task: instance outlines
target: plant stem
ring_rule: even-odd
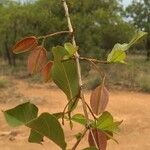
[[[77,141],[74,146],[73,146],[71,150],[75,150],[81,141],[82,139],[85,135],[88,130],[89,129],[85,128],[81,136]]]
[[[38,39],[43,39],[57,35],[68,33],[72,33],[69,31],[58,31],[60,32],[51,33],[43,36],[39,36]]]
[[[77,70],[79,82],[79,86],[81,91],[80,92],[81,95],[80,96],[82,101],[84,113],[87,120],[87,122],[89,122],[89,118],[88,115],[86,104],[84,96],[82,89],[82,84],[83,86],[81,75],[81,70],[79,60],[79,55],[77,51],[75,54],[75,58],[77,66]],[[67,0],[62,0],[66,16],[68,24],[69,31],[72,33],[73,33],[73,28],[71,22],[69,13],[68,8],[66,1]],[[76,43],[74,33],[72,36],[72,42],[75,47],[76,45]]]
[[[77,51],[75,54],[75,59],[77,67],[78,78],[79,82],[80,92],[80,96],[82,103],[84,114],[87,121],[87,125],[89,126],[90,124],[90,120],[88,114],[86,103],[84,95],[82,88],[83,82],[82,84],[81,69],[79,61],[79,57],[80,57]],[[72,43],[74,46],[78,46],[76,44],[75,37],[73,32],[73,28],[72,26],[70,17],[67,2],[66,4],[66,0],[62,0],[63,6],[64,6],[65,14],[67,19],[69,31],[72,33],[73,33],[72,36]],[[96,148],[98,148],[97,145],[96,140],[94,140],[94,142],[96,146]],[[75,149],[74,150],[77,148],[75,146]]]
[[[99,69],[95,63],[90,59],[85,59],[89,62],[90,62],[95,69],[100,75],[102,79],[104,79],[106,75],[105,74],[102,70],[103,69]]]
[[[89,129],[93,139],[95,147],[98,149],[99,149],[98,145],[95,138],[93,133],[92,130],[93,129]]]
[[[81,60],[91,61],[95,63],[110,64],[106,61],[103,61],[91,58],[84,57],[80,57]]]
[[[90,107],[87,103],[86,101],[86,106],[87,106],[91,114],[96,121],[97,119],[92,111]]]

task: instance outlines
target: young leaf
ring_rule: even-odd
[[[115,44],[115,45],[111,52],[108,56],[107,61],[109,62],[113,62],[124,63],[124,61],[126,57],[125,49],[126,50],[128,46],[128,45],[124,43],[123,45],[122,43],[122,45],[118,43],[119,44]]]
[[[41,72],[41,73],[43,77],[45,82],[51,81],[52,77],[51,79],[51,71],[53,63],[52,61],[49,61],[43,68]]]
[[[38,44],[37,38],[33,36],[29,37],[23,39],[15,44],[12,49],[13,53],[18,54],[19,53],[23,53],[24,52],[33,50]]]
[[[72,59],[63,62],[62,59],[65,55],[69,55],[68,54],[67,50],[64,47],[60,46],[56,46],[58,47],[54,47],[52,50],[54,57],[54,63],[52,69],[52,78],[53,80],[56,84],[66,95],[68,99],[68,100],[72,100],[72,101],[78,98],[79,92],[78,75],[77,76],[76,64],[74,60]]]
[[[28,142],[33,143],[42,144],[43,140],[43,138],[44,136],[39,133],[38,132],[33,130],[34,129],[31,129],[29,139],[28,137]]]
[[[102,131],[115,132],[119,130],[118,126],[119,128],[119,126],[122,122],[123,121],[118,122],[114,122],[112,115],[108,112],[106,111],[107,112],[103,112],[103,113],[98,119],[96,126],[96,128],[102,130]]]
[[[41,71],[45,65],[47,61],[47,54],[46,49],[41,46],[39,46],[35,48],[31,53],[28,58],[28,70],[30,74],[36,73]]]
[[[147,32],[139,31],[135,33],[135,34],[129,43],[129,45],[130,47],[134,45],[135,44],[146,35],[147,35]]]
[[[106,150],[107,144],[107,136],[102,132],[96,129],[94,129],[92,130],[93,134],[93,137],[90,131],[89,133],[88,140],[89,141],[89,145],[92,146],[96,146],[93,138],[94,135],[95,140],[97,145],[100,150]]]
[[[108,62],[112,62],[114,63],[116,62],[121,63],[125,63],[124,61],[126,57],[126,55],[125,51],[129,49],[129,48],[135,44],[148,33],[140,31],[139,32],[138,31],[127,45],[127,43],[121,44],[118,43],[117,45],[116,43],[114,47],[108,56],[107,59]]]
[[[93,112],[97,115],[98,115],[104,111],[106,107],[109,100],[109,93],[105,86],[103,85],[97,87],[95,87],[97,88],[93,90],[91,95],[90,102],[91,107]]]
[[[73,56],[78,49],[78,47],[76,47],[70,43],[66,43],[65,42],[64,47],[68,52],[70,56]]]
[[[15,107],[15,108],[4,111],[4,115],[7,122],[10,126],[15,127],[22,125],[23,125],[36,118],[38,113],[38,109],[35,105],[30,103],[31,102],[26,102],[28,103],[25,103]]]
[[[86,125],[87,121],[84,115],[80,114],[76,114],[70,119],[72,120],[83,125]]]
[[[40,137],[45,136],[51,140],[59,146],[64,150],[65,150],[66,146],[66,144],[64,136],[63,129],[62,129],[60,124],[56,118],[52,115],[48,113],[42,113],[39,117],[33,120],[27,124],[25,125],[30,128],[34,131],[38,132],[38,133],[42,136]],[[33,139],[32,140],[33,142]]]

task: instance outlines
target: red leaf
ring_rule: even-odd
[[[104,133],[99,130],[95,129],[92,130],[92,131],[97,145],[99,149],[100,150],[106,150],[107,144],[107,137]],[[92,146],[96,147],[95,143],[93,139],[93,137],[91,133],[92,132],[89,132],[88,141],[89,141],[89,145]]]
[[[35,48],[31,53],[28,58],[28,70],[30,74],[36,73],[41,71],[45,65],[47,61],[47,54],[46,49],[41,46],[39,46]]]
[[[96,115],[98,115],[103,112],[104,112],[105,109],[108,103],[109,99],[109,93],[105,86],[103,85],[99,86],[95,88],[97,89],[94,89],[94,92],[93,90],[91,96],[90,100],[90,104],[93,111]]]
[[[17,54],[20,53],[33,50],[38,44],[37,38],[33,36],[29,37],[27,37],[23,39],[18,42],[13,46],[12,51]]]
[[[45,82],[47,82],[51,80],[51,70],[53,63],[52,61],[49,61],[43,68],[41,72],[41,73],[43,77]]]

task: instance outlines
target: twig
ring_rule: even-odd
[[[98,149],[100,148],[98,146],[96,140],[93,133],[91,129],[89,129],[93,139],[95,147]]]
[[[86,101],[86,106],[87,106],[91,114],[96,121],[97,119],[92,111],[90,107],[87,103]]]
[[[43,39],[57,35],[69,33],[72,33],[69,31],[58,31],[60,32],[51,33],[47,35],[37,37],[39,38],[37,39]]]
[[[64,108],[63,112],[62,121],[63,126],[64,124],[64,120],[65,114],[67,114],[71,113],[71,111],[74,106],[76,101],[73,101],[72,105],[70,109],[70,112],[69,109],[66,113],[66,110],[67,108],[75,97],[73,97],[66,105]]]
[[[64,108],[63,112],[62,121],[63,126],[64,124],[64,122],[65,112],[68,106],[72,101],[69,101]],[[68,113],[68,112],[67,111],[67,113]]]
[[[81,136],[77,141],[74,146],[73,146],[71,150],[75,150],[85,135],[88,130],[89,129],[85,128]]]
[[[100,70],[94,62],[89,59],[86,60],[91,63],[96,70],[100,75],[102,78],[103,80],[105,77],[105,73]]]
[[[89,119],[86,106],[84,95],[82,89],[82,85],[83,85],[81,77],[81,70],[79,60],[79,55],[77,51],[75,54],[75,58],[77,66],[77,70],[79,82],[79,86],[81,89],[80,95],[81,94],[80,96],[82,101],[84,113],[88,123],[89,121]],[[62,0],[66,16],[68,24],[69,31],[72,33],[73,33],[73,28],[71,22],[69,13],[68,8],[66,1],[67,0]],[[75,47],[76,45],[76,43],[74,33],[72,36],[72,42]]]
[[[79,60],[79,55],[77,51],[75,54],[75,57],[77,68],[78,77],[80,90],[80,96],[82,103],[84,114],[86,118],[87,122],[87,125],[90,125],[90,121],[87,110],[86,101],[85,102],[84,94],[82,90],[82,84],[83,86],[81,75],[81,70]],[[72,36],[72,42],[75,47],[76,45],[75,37],[74,35],[73,28],[72,26],[70,17],[68,9],[68,4],[67,6],[66,0],[62,0],[62,1],[64,8],[68,24],[69,31],[72,33],[73,33]],[[97,145],[96,142],[95,144]]]
[[[109,64],[107,61],[101,61],[96,59],[84,57],[79,56],[81,57],[79,59],[88,61],[92,61],[92,62],[96,63]]]

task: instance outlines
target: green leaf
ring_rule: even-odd
[[[54,64],[52,68],[52,78],[53,80],[56,84],[66,95],[68,99],[69,100],[73,100],[77,99],[77,98],[79,94],[79,90],[78,77],[77,73],[76,64],[74,60],[72,59],[63,62],[62,59],[65,55],[69,55],[68,54],[67,50],[64,47],[60,46],[56,46],[58,47],[54,47],[52,50],[54,57]]]
[[[76,114],[70,119],[72,120],[83,125],[86,125],[87,121],[84,115],[80,114]]]
[[[15,108],[5,111],[4,110],[4,115],[8,124],[13,127],[15,127],[26,124],[30,121],[37,117],[38,112],[38,108],[33,104],[30,103],[30,102],[26,102],[28,103],[25,103],[15,107]]]
[[[110,62],[115,62],[124,63],[125,57],[126,59],[126,55],[125,51],[127,48],[127,44],[125,44],[125,43],[121,45],[121,43],[120,45],[119,43],[115,45],[111,52],[108,56],[107,61]]]
[[[115,132],[119,130],[118,126],[122,123],[122,121],[120,122],[114,122],[113,119],[112,115],[108,112],[107,111],[103,113],[98,119],[96,126],[96,128],[101,130],[104,131]]]
[[[126,57],[126,55],[125,51],[129,49],[129,48],[135,44],[142,38],[147,34],[146,32],[138,31],[133,37],[129,43],[127,44],[128,43],[120,44],[119,43],[115,44],[115,45],[112,50],[109,54],[107,58],[108,63],[109,62],[113,62],[114,63],[116,62],[121,63],[125,63],[124,61]]]
[[[43,138],[44,136],[37,132],[32,129],[31,130],[30,135],[28,139],[29,142],[34,143],[40,143],[40,145],[43,141]]]
[[[64,47],[68,52],[70,56],[73,56],[78,49],[77,45],[76,47],[70,43],[66,43],[65,42]]]
[[[40,137],[41,139],[43,135],[44,136],[45,136],[51,140],[59,146],[64,150],[65,150],[66,146],[66,144],[64,136],[63,129],[62,129],[60,124],[56,118],[52,115],[48,113],[42,113],[40,116],[27,124],[27,127],[31,128],[33,131],[35,131],[41,135],[41,136],[38,137],[38,141]],[[34,132],[34,136],[36,133]]]
[[[82,149],[84,150],[99,150],[97,148],[93,147],[88,147],[86,148]]]
[[[135,34],[129,43],[129,45],[130,47],[137,43],[140,39],[141,40],[144,36],[148,34],[147,32],[139,31],[135,33]]]
[[[66,146],[63,130],[57,118],[55,117],[58,117],[59,119],[60,113],[55,115],[55,116],[48,113],[42,113],[38,118],[37,116],[38,112],[38,108],[33,104],[32,104],[29,102],[22,104],[12,109],[5,111],[4,110],[4,115],[9,125],[13,127],[16,127],[20,125],[24,125],[32,129],[28,140],[30,141],[28,142],[38,143],[42,143],[43,141],[43,137],[45,136],[54,142],[64,150],[65,150]]]

